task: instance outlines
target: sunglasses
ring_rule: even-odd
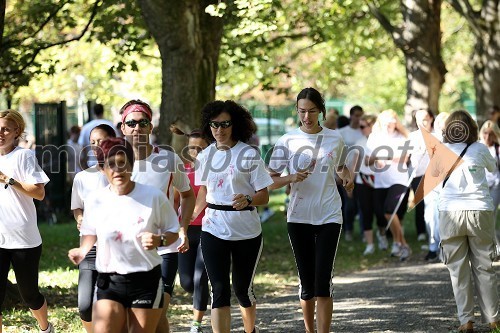
[[[366,125],[360,125],[359,127],[360,129],[364,129],[370,126]]]
[[[233,125],[231,120],[226,120],[221,122],[211,121],[208,123],[210,127],[216,129],[220,127],[225,129]]]
[[[125,121],[125,123],[128,127],[133,128],[135,128],[138,123],[140,128],[145,128],[149,126],[151,122],[147,119],[142,119],[138,121],[134,120]]]

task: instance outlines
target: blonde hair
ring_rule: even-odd
[[[373,132],[379,132],[377,133],[385,132],[386,130],[384,122],[385,123],[389,118],[395,119],[396,123],[396,127],[395,130],[397,131],[405,137],[408,137],[409,132],[408,131],[402,124],[399,119],[397,114],[394,110],[390,109],[381,112],[377,118],[376,122],[373,126]]]
[[[20,137],[24,132],[26,124],[22,116],[19,112],[12,109],[8,109],[6,110],[0,111],[0,118],[3,118],[7,120],[15,122],[19,131],[19,135],[16,139]]]
[[[369,126],[373,126],[373,125],[376,121],[377,120],[377,116],[376,115],[368,114],[364,114],[361,118],[361,120],[365,121]]]
[[[486,120],[488,121],[485,121],[480,130],[480,134],[479,138],[482,142],[483,134],[487,129],[491,129],[494,134],[495,134],[496,138],[496,144],[500,144],[500,129],[496,123],[490,120]]]

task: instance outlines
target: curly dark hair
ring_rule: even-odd
[[[201,130],[205,139],[210,142],[215,141],[208,123],[222,113],[225,112],[230,115],[232,123],[232,139],[235,141],[247,142],[256,131],[256,125],[250,112],[240,105],[231,100],[222,101],[216,100],[217,101],[210,102],[205,105],[202,110],[202,125]]]

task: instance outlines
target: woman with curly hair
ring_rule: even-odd
[[[234,292],[239,303],[245,331],[249,333],[259,331],[255,326],[256,314],[256,299],[253,290],[253,280],[262,249],[262,231],[259,215],[254,206],[267,204],[269,199],[267,186],[273,183],[258,152],[251,146],[245,143],[255,131],[255,125],[249,112],[233,101],[212,101],[202,109],[202,128],[203,136],[213,143],[199,154],[197,158],[198,163],[195,175],[195,184],[200,186],[193,217],[197,216],[207,206],[202,223],[201,245],[206,268],[212,288],[212,305],[211,318],[212,328],[215,333],[229,333],[231,329],[230,306],[231,291],[230,282],[231,272]]]

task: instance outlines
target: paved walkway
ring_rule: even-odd
[[[335,290],[334,305],[333,332],[389,332],[393,333],[422,332],[431,333],[454,332],[458,324],[455,305],[448,271],[442,263],[431,264],[405,265],[400,267],[372,270],[341,276],[334,279]],[[260,297],[258,304],[258,325],[262,333],[269,332],[304,332],[301,313],[295,286],[288,286],[279,296]],[[242,332],[241,318],[238,309],[232,306],[233,332]],[[484,326],[478,323],[476,327],[476,332],[489,332]],[[500,264],[496,263],[495,267],[500,273]],[[479,309],[475,312],[479,321]]]

